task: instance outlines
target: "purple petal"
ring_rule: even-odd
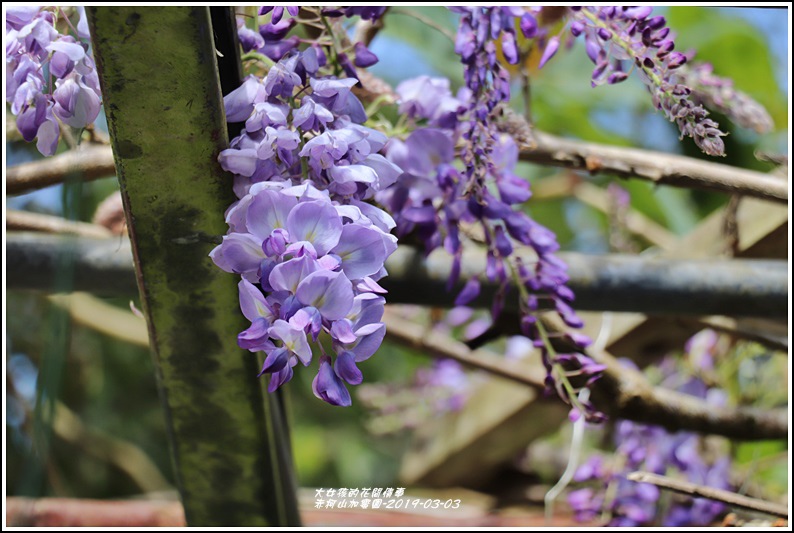
[[[343,270],[349,279],[353,280],[376,274],[381,269],[386,258],[386,250],[383,244],[382,234],[376,230],[354,224],[348,224],[343,226],[339,243],[332,251],[340,257]]]
[[[282,385],[287,382],[293,377],[293,373],[292,366],[294,360],[291,360],[289,365],[284,368],[280,371],[276,373],[271,375],[270,380],[268,386],[268,390],[271,394],[276,390]]]
[[[56,103],[53,109],[54,114],[65,123],[76,128],[82,128],[95,121],[99,113],[101,105],[99,95],[80,80],[74,75],[61,82],[52,95]]]
[[[259,80],[252,75],[246,78],[240,87],[231,92],[224,97],[224,105],[226,113],[226,120],[229,122],[240,122],[244,121],[250,116],[253,111],[255,103],[263,102],[266,96],[265,89]]]
[[[330,364],[330,357],[326,356],[322,356],[320,362],[320,367],[317,375],[313,381],[312,386],[315,396],[332,405],[341,406],[348,406],[352,403],[350,395],[341,379],[336,374]]]
[[[543,53],[539,63],[538,68],[542,68],[546,63],[550,59],[554,56],[558,49],[559,48],[560,40],[558,36],[554,36],[550,38],[548,43]]]
[[[248,208],[246,216],[246,225],[252,234],[262,239],[268,238],[276,228],[285,228],[289,213],[297,205],[297,201],[294,197],[271,190],[263,190],[255,195]]]
[[[364,68],[370,67],[378,62],[378,57],[373,53],[361,42],[357,42],[354,47],[355,57],[354,63],[357,67]]]
[[[292,294],[296,293],[299,284],[309,275],[319,270],[319,264],[307,254],[276,265],[270,273],[268,280],[272,288],[277,291],[288,291]]]
[[[338,243],[342,232],[342,223],[338,214],[330,203],[322,201],[301,202],[291,210],[287,219],[286,227],[293,242],[308,241],[314,246],[319,256],[324,255]]]
[[[511,32],[504,32],[502,35],[502,50],[506,60],[510,64],[516,64],[518,61],[518,50],[515,35]]]
[[[351,322],[347,319],[341,319],[336,321],[332,324],[330,332],[333,338],[342,343],[346,344],[350,344],[356,341],[358,337],[356,335],[353,331]]]
[[[261,261],[266,258],[261,248],[261,241],[255,237],[248,234],[233,233],[223,237],[220,253],[222,254],[224,265],[218,264],[222,269],[225,266],[231,269],[231,272],[241,274],[247,272],[256,272],[259,268]]]
[[[265,318],[271,321],[275,318],[273,312],[261,291],[249,281],[242,279],[238,285],[240,307],[245,317],[252,322],[260,318]]]
[[[466,305],[475,299],[480,294],[480,283],[478,278],[471,278],[466,284],[457,297],[454,303],[455,306],[459,306]]]
[[[291,354],[289,350],[285,348],[273,348],[268,354],[264,362],[260,375],[264,373],[272,373],[277,372],[286,367],[289,361]]]
[[[385,336],[386,332],[385,324],[380,323],[375,325],[379,327],[375,331],[361,338],[361,339],[351,351],[355,354],[355,358],[358,363],[371,357],[379,348]]]
[[[337,320],[345,317],[352,307],[354,298],[351,281],[341,272],[332,272],[325,270],[320,270],[309,275],[299,284],[296,293],[297,299],[304,305],[309,305],[318,309],[324,318],[328,320]]]
[[[335,373],[346,382],[352,385],[359,385],[363,380],[363,375],[356,365],[355,355],[352,352],[346,351],[337,356],[334,366]]]
[[[238,334],[238,344],[241,348],[253,351],[258,351],[266,349],[273,346],[272,342],[270,341],[268,332],[270,325],[269,321],[264,318],[258,318],[254,320],[249,328]]]

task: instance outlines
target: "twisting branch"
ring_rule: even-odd
[[[763,173],[682,156],[647,150],[606,145],[561,138],[544,132],[533,131],[534,146],[524,146],[520,153],[520,160],[541,164],[587,171],[591,173],[607,173],[626,178],[634,177],[672,186],[714,190],[755,197],[786,204],[788,200],[788,185],[786,180]]]
[[[627,476],[628,480],[641,483],[649,483],[664,489],[691,496],[702,497],[726,503],[732,506],[784,518],[788,518],[788,507],[719,489],[695,484],[648,472],[634,472]]]
[[[542,377],[528,375],[525,366],[511,361],[506,361],[496,355],[484,350],[471,350],[463,343],[442,334],[429,331],[426,327],[400,317],[387,307],[383,320],[386,325],[387,336],[398,343],[434,357],[452,359],[470,369],[481,370],[493,375],[504,378],[542,391],[545,387]]]
[[[661,426],[671,431],[685,430],[708,434],[714,434],[740,440],[788,439],[788,411],[784,409],[763,410],[753,408],[717,406],[709,404],[699,398],[667,389],[650,385],[639,371],[625,367],[607,352],[590,350],[587,355],[607,367],[601,378],[592,387],[592,399],[595,405],[612,417]]]
[[[721,408],[715,407],[696,397],[650,385],[641,373],[624,367],[608,354],[602,352],[597,355],[589,354],[607,366],[604,376],[591,387],[595,404],[613,417],[662,426],[671,431],[686,430],[719,435],[741,440],[785,439],[788,435],[788,413],[784,410],[765,411],[743,408]],[[542,380],[535,376],[528,375],[526,369],[506,361],[494,362],[494,356],[480,350],[471,350],[464,344],[435,333],[429,333],[424,327],[400,318],[393,313],[387,312],[384,318],[390,338],[434,357],[453,359],[470,368],[475,368],[536,389],[544,387]]]
[[[92,146],[77,150],[73,150],[50,158],[14,166],[7,169],[6,180],[6,194],[11,195],[17,195],[64,182],[67,176],[73,175],[84,181],[89,181],[116,175],[116,171],[112,149],[108,146]]]

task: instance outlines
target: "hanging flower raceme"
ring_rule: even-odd
[[[83,128],[94,122],[99,114],[101,93],[94,62],[88,53],[88,29],[83,8],[77,8],[79,19],[74,35],[62,34],[56,28],[59,17],[65,18],[64,11],[57,7],[53,11],[37,6],[15,6],[6,11],[6,97],[12,113],[17,117],[17,126],[24,139],[29,142],[37,139],[37,149],[48,157],[56,152],[60,137],[60,123],[76,128]]]
[[[602,7],[582,7],[570,8],[572,16],[570,30],[573,36],[583,35],[587,54],[596,66],[592,74],[592,86],[619,83],[628,77],[629,69],[636,70],[652,95],[654,106],[679,127],[681,137],[688,136],[708,155],[724,156],[724,144],[721,137],[727,135],[720,131],[717,123],[707,117],[709,113],[691,97],[692,89],[679,74],[681,67],[691,58],[678,51],[674,51],[675,46],[671,32],[663,16],[651,16],[653,7],[606,6]]]
[[[693,433],[685,432],[671,433],[660,427],[619,420],[614,433],[615,454],[609,461],[600,455],[595,455],[578,468],[573,481],[594,486],[576,489],[569,494],[568,500],[578,520],[589,522],[600,517],[607,517],[609,527],[635,527],[659,524],[665,527],[707,526],[727,510],[725,504],[703,498],[676,497],[670,504],[661,505],[659,489],[654,485],[629,481],[626,475],[639,470],[664,475],[681,477],[696,484],[730,491],[730,460],[727,456],[711,462],[703,452],[702,438]],[[679,391],[702,399],[716,406],[724,405],[726,396],[722,390],[707,387],[701,379],[684,376],[676,370],[672,359],[667,359],[659,366],[667,375],[663,384],[675,385]],[[709,365],[714,364],[710,356],[701,354],[701,364],[707,359]],[[689,343],[689,357],[694,355],[693,345]]]
[[[500,108],[510,98],[509,74],[496,57],[496,41],[501,42],[504,55],[511,62],[517,62],[516,28],[520,27],[526,38],[539,34],[533,12],[520,8],[453,8],[461,17],[456,48],[464,65],[466,87],[453,97],[447,81],[422,77],[401,83],[396,89],[400,99],[400,111],[421,125],[403,141],[390,142],[388,157],[404,171],[395,186],[377,195],[377,199],[396,216],[398,237],[414,231],[422,239],[428,253],[442,245],[454,258],[448,286],[456,285],[460,275],[464,246],[460,227],[476,228],[486,249],[486,267],[481,276],[499,287],[492,308],[494,320],[501,313],[511,281],[520,288],[523,332],[536,342],[549,373],[548,386],[592,421],[603,417],[590,405],[585,405],[577,400],[578,387],[572,386],[569,377],[590,373],[586,383],[596,380],[603,368],[580,353],[564,357],[557,355],[543,326],[537,319],[541,299],[549,299],[564,322],[575,329],[583,324],[569,305],[575,296],[567,286],[566,266],[554,254],[559,248],[554,234],[514,207],[530,198],[529,184],[514,173],[518,158],[518,148],[512,138],[500,131],[497,115]],[[479,295],[481,280],[477,277],[468,279],[456,300],[456,305],[466,305]],[[575,352],[581,352],[589,341],[582,335],[567,335],[567,341]],[[533,262],[522,261],[513,251],[519,246],[529,247],[537,256]],[[462,171],[454,162],[457,158],[463,163]]]
[[[264,80],[252,76],[224,99],[228,120],[246,123],[242,132],[219,157],[222,167],[235,174],[235,190],[239,199],[226,213],[229,232],[210,255],[220,268],[240,275],[240,307],[252,325],[238,335],[238,344],[247,350],[266,352],[261,374],[270,374],[269,390],[273,391],[291,379],[298,361],[307,367],[313,360],[313,346],[320,352],[318,373],[312,385],[316,396],[333,405],[350,405],[351,399],[345,384],[359,385],[363,377],[357,365],[373,355],[386,335],[382,318],[385,292],[376,281],[387,275],[383,263],[396,248],[396,238],[389,233],[396,224],[388,214],[365,201],[394,182],[402,170],[378,153],[388,139],[382,134],[360,124],[366,119],[362,105],[350,90],[357,80],[315,77],[319,68],[315,49],[287,56],[270,69]],[[333,352],[327,354],[321,339],[329,340]]]

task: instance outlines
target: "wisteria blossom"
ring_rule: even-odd
[[[609,461],[601,455],[594,455],[578,468],[573,481],[590,486],[573,490],[567,498],[579,521],[589,521],[608,516],[608,526],[635,527],[659,524],[666,527],[709,525],[727,510],[724,503],[703,498],[675,497],[669,506],[660,506],[660,490],[654,485],[629,481],[626,476],[632,472],[640,470],[664,475],[680,477],[695,484],[726,490],[732,490],[729,478],[731,462],[727,456],[711,461],[704,452],[704,441],[698,434],[687,432],[671,433],[661,427],[619,420],[614,433],[615,455]],[[683,373],[672,358],[667,358],[659,365],[665,377],[661,385],[668,386],[717,406],[725,405],[726,394],[718,388],[710,388],[700,379]],[[686,345],[687,356],[700,368],[710,368],[715,364],[713,348],[716,344],[716,333],[706,330],[692,338]]]
[[[235,191],[240,199],[227,210],[228,233],[210,255],[219,268],[240,275],[240,307],[251,325],[238,336],[239,346],[267,354],[260,374],[270,374],[269,390],[273,391],[291,379],[296,364],[311,365],[315,350],[320,352],[318,372],[312,386],[317,397],[333,405],[350,405],[351,398],[346,386],[360,384],[363,376],[357,365],[374,354],[385,336],[385,327],[381,320],[385,300],[378,280],[387,274],[383,263],[396,248],[396,237],[390,234],[396,223],[386,212],[364,201],[393,184],[402,170],[379,153],[388,139],[382,134],[361,124],[366,118],[361,104],[350,90],[357,80],[318,76],[317,52],[312,47],[303,52],[289,54],[272,67],[264,78],[248,77],[240,87],[225,97],[227,119],[246,123],[243,131],[219,157],[222,167],[235,175]],[[329,339],[334,352],[326,353],[320,337]]]
[[[83,128],[94,122],[99,114],[101,103],[101,93],[94,63],[88,51],[88,29],[83,8],[77,8],[79,18],[74,35],[59,33],[56,22],[66,16],[61,8],[45,8],[38,6],[12,6],[6,12],[6,99],[10,104],[11,113],[17,117],[16,124],[23,138],[29,142],[35,140],[39,152],[46,156],[53,155],[58,147],[61,124],[77,128]]]

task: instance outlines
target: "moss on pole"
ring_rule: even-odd
[[[238,308],[237,277],[220,271],[208,257],[215,236],[225,233],[224,211],[233,201],[231,177],[220,168],[216,157],[228,144],[209,7],[87,7],[106,114],[131,238],[138,284],[147,320],[162,401],[164,406],[176,476],[189,526],[234,526],[299,525],[287,430],[274,396],[265,395],[257,377],[258,363],[254,355],[237,347],[236,334],[247,326]]]

